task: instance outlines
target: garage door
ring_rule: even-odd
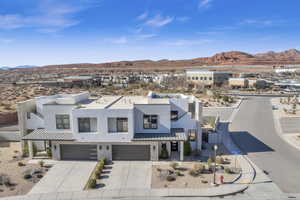
[[[62,144],[64,145],[60,145],[61,156],[61,160],[97,160],[97,146],[95,145],[80,145]]]
[[[143,161],[150,160],[150,145],[113,145],[112,148],[112,159],[115,160],[132,160]]]

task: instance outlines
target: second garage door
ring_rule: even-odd
[[[97,146],[95,145],[79,145],[67,144],[63,144],[61,145],[60,146],[61,156],[61,160],[97,160]]]
[[[112,148],[112,159],[115,160],[130,160],[145,161],[150,160],[150,145],[113,145]]]

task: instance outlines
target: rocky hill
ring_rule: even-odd
[[[86,73],[92,73],[96,71],[153,71],[157,70],[162,71],[181,70],[187,68],[208,65],[206,66],[215,65],[231,65],[235,66],[242,65],[266,65],[266,66],[290,64],[300,64],[300,51],[295,49],[291,49],[286,51],[280,52],[276,52],[270,51],[266,53],[253,54],[237,51],[224,52],[216,54],[211,57],[201,57],[192,59],[180,60],[169,60],[165,59],[156,61],[148,60],[125,61],[113,62],[102,63],[96,64],[84,63],[74,64],[54,65],[50,65],[41,67],[21,69],[17,69],[20,71],[25,71],[29,70],[34,71],[58,71],[62,72],[66,70],[69,71],[78,71]]]

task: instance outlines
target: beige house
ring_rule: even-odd
[[[191,70],[186,70],[186,77],[188,81],[191,81],[196,83],[203,84],[206,86],[211,86],[215,85],[219,86],[225,83],[227,83],[230,76],[230,73],[226,72],[216,71],[200,70],[190,69]]]
[[[229,78],[229,86],[233,88],[247,88],[249,83],[248,79],[244,78]]]

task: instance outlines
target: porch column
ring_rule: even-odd
[[[34,157],[33,150],[33,144],[31,140],[28,140],[28,147],[29,153],[29,157],[32,158]]]
[[[180,161],[183,161],[184,159],[184,142],[182,141],[180,141]]]

